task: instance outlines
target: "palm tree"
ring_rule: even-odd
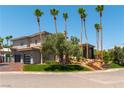
[[[43,14],[43,13],[40,9],[36,9],[35,11],[35,15],[37,19],[38,27],[39,30],[38,30],[40,33],[40,18]]]
[[[10,36],[6,36],[5,38],[7,42],[7,47],[9,47],[9,41],[12,37],[11,34]]]
[[[10,55],[9,50],[10,47],[9,42],[12,37],[11,35],[7,36],[5,38],[7,42],[8,54],[9,55]],[[9,63],[10,61],[10,57],[7,58],[9,58],[8,61]]]
[[[54,18],[55,30],[56,28],[56,33],[58,33],[57,25],[56,20],[56,16],[58,15],[59,11],[53,8],[53,9],[50,10],[51,16],[52,14]]]
[[[4,39],[2,38],[0,38],[0,47],[4,46],[3,45],[3,43]]]
[[[99,5],[96,7],[96,11],[100,14],[100,26],[101,38],[101,53],[103,50],[103,40],[102,27],[102,15],[104,8],[104,6],[103,5]],[[102,57],[103,60],[103,52],[101,57]]]
[[[35,11],[35,15],[37,19],[38,26],[38,30],[40,35],[40,46],[41,44],[41,35],[40,31],[41,33],[40,26],[40,18],[43,14],[43,13],[40,9],[36,9]],[[40,47],[41,59],[41,63],[43,63],[42,56],[42,50],[41,52],[42,49]]]
[[[65,31],[65,38],[67,38],[67,25],[68,13],[64,12],[66,13],[63,13],[64,22],[65,28],[64,33]]]
[[[97,49],[97,53],[99,50],[99,41],[100,43],[99,38],[99,26],[100,26],[97,22],[94,26],[96,30],[96,37]],[[98,59],[98,52],[96,55]]]
[[[89,53],[88,49],[89,51],[88,41],[88,37],[86,29],[86,20],[87,14],[83,13],[83,19],[84,25],[84,29],[86,41],[86,58],[88,58]]]
[[[82,57],[83,55],[83,44],[82,46],[83,42],[82,44],[82,38],[83,26],[83,15],[85,11],[85,9],[84,8],[80,8],[79,7],[78,12],[80,16],[81,26],[80,39],[81,49]]]

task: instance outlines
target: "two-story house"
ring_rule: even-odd
[[[27,64],[30,64],[43,63],[43,55],[40,47],[44,40],[46,36],[50,34],[51,33],[47,32],[43,31],[44,32],[37,33],[29,36],[25,36],[17,38],[15,38],[11,39],[13,46],[11,49],[12,51],[13,58],[12,58],[14,62],[19,62]],[[41,35],[41,41],[40,38],[40,33]]]

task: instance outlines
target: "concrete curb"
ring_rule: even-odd
[[[100,73],[111,72],[124,70],[124,68],[119,68],[115,69],[117,68],[113,69],[101,70],[94,71],[90,71],[78,72],[28,72],[24,71],[26,72],[20,71],[8,71],[0,72],[0,74],[59,74],[57,75],[62,74],[82,74],[95,73]]]

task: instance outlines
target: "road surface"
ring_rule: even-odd
[[[106,87],[107,88],[109,87],[114,88],[118,87],[120,88],[124,88],[124,69],[120,69],[122,70],[109,71],[93,72],[82,72],[76,73],[78,72],[68,73],[34,73],[18,72],[0,72],[0,87],[4,87],[21,88],[102,88]]]

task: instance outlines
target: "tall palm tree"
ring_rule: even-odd
[[[43,13],[40,9],[36,9],[35,11],[35,15],[37,19],[38,27],[38,31],[40,35],[40,46],[42,44],[41,41],[41,35],[40,31],[41,33],[40,24],[40,18],[43,14]],[[41,64],[43,63],[42,54],[42,50],[41,52],[42,49],[40,47],[41,59]]]
[[[80,16],[81,26],[80,39],[81,49],[82,57],[83,55],[83,46],[82,43],[83,45],[82,40],[83,26],[83,15],[85,11],[85,9],[83,8],[78,8],[78,12]]]
[[[101,56],[103,60],[103,39],[102,26],[102,15],[104,8],[104,6],[103,5],[99,5],[96,7],[96,11],[99,13],[100,17],[100,26],[101,38],[101,49],[102,55]]]
[[[64,30],[65,34],[65,38],[67,38],[67,25],[68,13],[64,12],[66,13],[63,13],[64,22],[65,28]]]
[[[12,37],[11,35],[7,36],[5,38],[7,42],[8,53],[10,56],[9,49],[10,47],[9,42]],[[10,61],[10,57],[7,58],[9,58],[8,61],[9,63]]]
[[[3,45],[3,43],[4,39],[2,38],[0,38],[0,47],[4,46]]]
[[[96,55],[98,59],[98,57],[99,45],[99,41],[100,43],[99,38],[99,26],[100,26],[97,22],[94,26],[96,30],[96,40],[97,48],[97,52]]]
[[[58,15],[59,11],[54,8],[50,10],[51,16],[52,14],[54,18],[55,30],[56,28],[56,33],[58,33],[57,25],[56,20],[56,16]]]
[[[38,27],[38,31],[41,32],[40,29],[41,31],[40,26],[40,18],[43,14],[43,13],[40,9],[36,9],[35,11],[35,15],[37,19]]]
[[[9,46],[9,40],[13,37],[10,35],[8,36],[5,37],[5,38],[7,42],[7,46]]]
[[[86,20],[87,14],[85,13],[83,13],[83,19],[84,25],[84,29],[86,41],[86,58],[88,59],[89,52],[88,49],[89,51],[88,41],[88,37],[86,27]]]

